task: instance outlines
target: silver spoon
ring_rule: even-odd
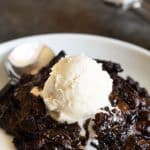
[[[6,59],[4,61],[4,67],[6,72],[8,76],[8,81],[5,85],[0,91],[0,98],[14,85],[16,85],[19,81],[21,77],[22,73],[22,71],[24,68],[22,67],[18,68],[14,67],[12,63],[8,60],[8,58],[7,56]],[[6,55],[8,56],[10,54]]]
[[[150,3],[148,1],[144,0],[104,0],[105,3],[114,5],[120,7],[122,7],[124,11],[129,10],[131,10],[140,16],[147,21],[150,22]]]
[[[52,50],[48,47],[45,45],[39,45],[40,51],[36,51],[39,52],[39,55],[36,61],[37,62],[29,63],[28,65],[28,63],[24,66],[15,67],[17,66],[15,65],[13,65],[9,59],[9,56],[10,54],[14,49],[8,53],[4,61],[4,67],[9,79],[7,83],[5,85],[0,91],[0,97],[2,97],[12,86],[17,84],[19,81],[23,73],[24,74],[33,74],[31,75],[37,74],[39,70],[48,64],[49,62],[54,56],[53,50]],[[26,49],[30,50],[30,44],[28,47],[28,44]],[[20,48],[19,51],[21,50]],[[30,52],[29,50],[28,52]]]

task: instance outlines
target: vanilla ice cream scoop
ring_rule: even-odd
[[[71,123],[85,119],[96,113],[100,108],[106,106],[110,106],[109,97],[110,92],[111,94],[112,88],[112,80],[109,76],[108,73],[102,70],[102,65],[97,63],[96,61],[84,55],[80,55],[76,56],[67,56],[61,59],[58,63],[53,66],[52,71],[44,86],[42,93],[43,98],[47,108],[51,116],[56,120],[60,122],[65,122]]]
[[[29,72],[30,74],[34,74],[38,73],[39,70],[48,64],[50,60],[54,57],[54,53],[47,45],[38,43],[26,43],[18,46],[14,49],[12,50],[8,56],[8,59],[14,67],[19,68],[20,71],[20,68],[23,68],[22,71],[26,72],[24,73]]]

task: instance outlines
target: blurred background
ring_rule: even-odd
[[[140,14],[133,10],[126,10],[121,8],[120,4],[116,6],[109,3],[104,3],[104,0],[0,0],[0,42],[6,41],[12,39],[30,35],[48,33],[64,32],[83,33],[87,33],[111,37],[122,40],[130,42],[141,46],[145,48],[150,49],[150,23],[148,19],[146,19]],[[150,0],[146,1],[150,4]],[[148,10],[150,15],[150,9]]]

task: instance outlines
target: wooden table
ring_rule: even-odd
[[[0,0],[0,42],[20,37],[29,35],[45,33],[66,32],[73,32],[88,33],[106,36],[115,38],[137,44],[145,48],[150,49],[150,24],[144,20],[139,16],[130,11],[124,12],[120,9],[103,4],[103,0]]]

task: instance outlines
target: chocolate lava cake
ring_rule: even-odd
[[[89,138],[89,132],[88,127],[91,121],[93,121],[93,125],[92,127],[95,132],[95,139],[89,144],[93,147],[98,150],[150,150],[150,97],[148,93],[145,89],[140,87],[138,83],[131,78],[124,79],[117,74],[123,70],[119,64],[108,61],[96,60],[98,63],[102,63],[103,67],[103,70],[107,71],[113,80],[113,90],[109,98],[111,105],[115,108],[111,110],[107,107],[101,109],[99,113],[95,114],[94,118],[90,118],[85,121],[84,127],[86,132],[84,137],[80,135],[81,128],[78,123],[69,124],[65,123],[60,123],[54,120],[48,115],[47,115],[45,106],[43,100],[40,96],[35,96],[30,92],[33,87],[43,88],[45,82],[49,76],[50,71],[53,65],[66,55],[62,50],[49,64],[48,66],[44,68],[36,75],[23,75],[20,81],[17,85],[11,87],[3,97],[0,97],[0,127],[4,129],[7,133],[11,134],[14,138],[13,142],[18,150],[82,150],[84,145],[86,145]]]

